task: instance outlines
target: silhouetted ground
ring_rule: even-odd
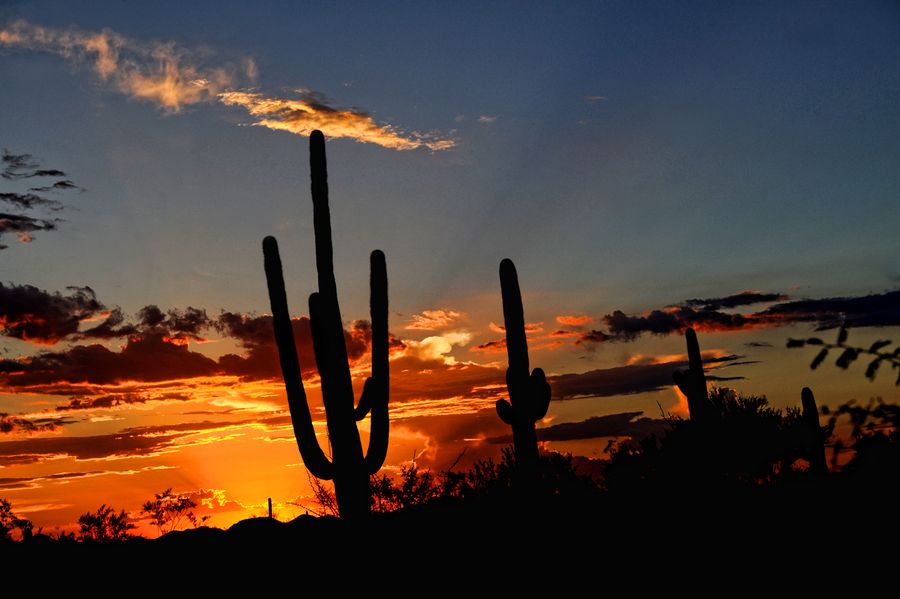
[[[718,577],[729,576],[731,587],[717,589],[720,593],[789,577],[854,586],[891,577],[898,559],[897,542],[900,537],[900,454],[897,431],[898,407],[879,403],[842,406],[835,415],[851,417],[854,457],[839,471],[822,476],[809,471],[802,462],[803,444],[788,442],[798,415],[771,410],[763,400],[715,395],[723,415],[712,432],[675,419],[663,437],[620,446],[614,453],[601,482],[575,472],[572,461],[555,453],[541,458],[539,471],[522,478],[508,449],[499,463],[481,462],[468,472],[435,475],[407,467],[397,480],[374,479],[375,504],[390,510],[353,524],[330,517],[301,516],[288,523],[261,517],[240,521],[227,530],[203,527],[170,533],[156,540],[134,539],[117,543],[87,543],[36,536],[28,542],[0,544],[0,553],[7,568],[21,564],[104,571],[143,580],[186,569],[218,581],[258,576],[264,582],[292,581],[293,586],[314,580],[340,587],[370,581],[390,589],[419,579],[460,588],[478,584],[475,579],[527,588],[556,580],[557,590],[590,580],[588,591],[625,580],[636,590],[681,583],[696,591],[710,586]],[[380,579],[358,577],[377,573]]]

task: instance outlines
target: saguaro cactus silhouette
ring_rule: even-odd
[[[695,331],[691,328],[686,328],[685,335],[689,364],[689,369],[685,371],[677,371],[673,373],[673,377],[680,391],[686,396],[691,420],[698,423],[702,426],[708,422],[712,413],[699,344]]]
[[[809,455],[810,471],[817,474],[826,474],[828,471],[824,444],[825,436],[820,425],[817,405],[812,391],[809,387],[804,387],[801,392],[802,410],[802,418],[809,430],[810,440],[808,449]]]
[[[536,465],[539,457],[535,427],[535,422],[546,416],[551,398],[551,390],[542,369],[536,367],[529,376],[529,360],[522,299],[515,267],[511,259],[503,259],[500,265],[500,277],[508,359],[506,378],[510,401],[501,399],[496,402],[496,409],[501,420],[512,427],[516,460],[521,468],[530,469]]]
[[[370,290],[370,311],[372,322],[372,376],[366,380],[358,405],[354,408],[354,396],[334,275],[324,135],[315,130],[310,137],[310,159],[316,257],[319,291],[309,297],[310,323],[315,357],[320,379],[332,456],[330,461],[318,444],[301,378],[301,371],[287,302],[281,263],[276,240],[270,236],[263,241],[266,274],[276,340],[295,436],[306,467],[316,477],[333,481],[341,518],[356,519],[369,515],[369,476],[380,469],[386,456],[389,432],[388,402],[389,386],[388,294],[385,255],[377,249],[371,253]],[[356,423],[372,411],[368,451],[364,455]]]

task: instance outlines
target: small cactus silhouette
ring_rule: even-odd
[[[320,379],[332,456],[330,462],[318,444],[301,378],[301,373],[286,296],[281,262],[276,240],[270,236],[263,241],[266,275],[275,335],[295,436],[305,465],[312,474],[320,479],[333,480],[341,518],[356,519],[367,517],[370,507],[369,477],[382,467],[387,451],[389,432],[388,400],[389,396],[389,360],[387,275],[384,254],[378,250],[371,252],[370,311],[372,322],[372,376],[366,380],[358,405],[354,408],[354,396],[333,268],[332,247],[324,134],[314,130],[310,137],[310,159],[315,241],[319,291],[310,295],[309,302],[313,348]],[[356,423],[372,411],[368,452],[364,455]]]
[[[531,469],[537,464],[539,455],[534,423],[546,416],[551,398],[551,390],[542,369],[536,367],[529,376],[529,361],[522,300],[515,267],[511,259],[503,259],[500,265],[500,277],[508,359],[506,378],[510,401],[501,399],[496,402],[496,409],[501,420],[512,427],[517,464],[524,469]]]
[[[694,329],[689,327],[685,331],[685,335],[689,364],[688,370],[673,372],[673,378],[680,391],[686,396],[691,420],[698,423],[702,426],[707,422],[712,413],[698,339]]]
[[[805,387],[801,390],[802,412],[802,416],[810,433],[809,454],[810,471],[817,474],[826,474],[828,470],[825,451],[825,434],[823,434],[819,419],[819,413],[812,389]]]

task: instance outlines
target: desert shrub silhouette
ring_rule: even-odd
[[[88,512],[79,517],[78,522],[80,528],[79,539],[84,542],[100,542],[98,543],[125,541],[133,537],[132,530],[137,527],[132,523],[124,510],[117,512],[111,507],[104,504],[95,512]]]
[[[16,539],[27,539],[32,536],[33,528],[33,523],[27,519],[16,516],[12,509],[11,503],[6,498],[0,498],[0,542]]]
[[[604,487],[611,492],[630,495],[657,492],[701,493],[709,490],[732,491],[763,485],[775,485],[810,473],[811,456],[815,450],[812,442],[828,432],[810,431],[808,418],[797,408],[777,409],[772,407],[765,396],[746,396],[725,388],[713,388],[708,395],[708,412],[703,426],[674,416],[667,417],[670,427],[669,431],[660,437],[652,436],[636,441],[622,443],[612,450],[610,461],[604,472]]]
[[[310,322],[315,359],[320,378],[332,456],[330,461],[318,444],[301,378],[301,372],[295,344],[277,243],[273,237],[266,237],[263,242],[266,275],[276,341],[295,435],[305,466],[316,477],[333,481],[341,518],[364,519],[369,513],[369,476],[380,469],[386,456],[389,432],[388,401],[389,394],[388,305],[387,275],[384,254],[377,249],[371,253],[370,306],[372,325],[372,376],[366,380],[358,405],[354,408],[354,395],[334,274],[324,134],[314,130],[310,137],[310,161],[317,271],[319,291],[309,297]],[[371,411],[371,428],[368,450],[364,455],[356,422],[363,419]]]

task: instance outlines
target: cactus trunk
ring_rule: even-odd
[[[287,303],[280,258],[276,240],[268,236],[263,243],[265,266],[277,345],[295,434],[304,463],[313,475],[323,479],[333,479],[341,518],[358,519],[368,516],[370,507],[369,476],[379,470],[386,456],[389,431],[388,403],[389,391],[387,275],[384,254],[377,249],[371,253],[370,308],[372,323],[372,376],[366,380],[358,406],[354,407],[354,395],[334,274],[324,135],[315,130],[310,137],[310,159],[317,272],[319,291],[309,297],[310,322],[315,358],[321,381],[321,388],[332,455],[330,461],[318,444],[300,375],[300,368]],[[364,454],[356,422],[363,419],[370,411],[372,415],[368,453]]]
[[[699,344],[695,331],[691,328],[686,328],[685,335],[689,367],[687,371],[677,371],[673,373],[673,377],[679,389],[687,398],[688,408],[691,421],[696,423],[701,427],[707,424],[714,415],[710,402]]]
[[[498,400],[496,406],[499,417],[512,427],[516,462],[524,471],[536,468],[539,457],[535,427],[535,422],[545,416],[549,407],[551,391],[543,371],[537,367],[529,376],[529,360],[523,307],[516,269],[511,259],[504,259],[500,265],[501,289],[508,359],[506,378],[510,401]]]

